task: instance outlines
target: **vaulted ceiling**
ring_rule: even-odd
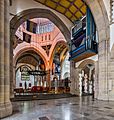
[[[83,0],[35,0],[35,1],[40,3],[59,12],[66,16],[70,21],[74,22],[74,21],[79,19],[85,15],[86,13],[86,5]]]

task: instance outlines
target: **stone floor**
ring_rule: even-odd
[[[1,120],[114,120],[114,102],[98,101],[97,100],[93,101],[92,100],[92,99],[89,95],[88,97],[78,98],[80,97],[75,97],[59,99],[47,100],[41,100],[27,101],[13,102],[13,115],[3,119]]]

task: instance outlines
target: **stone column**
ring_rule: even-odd
[[[92,92],[93,88],[93,81],[91,77],[92,77],[92,71],[94,68],[94,66],[88,66],[87,64],[87,66],[89,69],[89,76],[88,80],[89,86],[89,93],[92,94],[93,90]]]
[[[10,98],[14,97],[14,93],[13,90],[15,86],[16,81],[15,80],[15,70],[14,72],[15,68],[15,65],[13,59],[13,38],[15,37],[10,36]],[[11,32],[14,30],[10,29],[10,33]],[[14,66],[13,67],[13,65],[14,65]],[[13,79],[12,80],[12,78],[13,78]]]
[[[81,71],[77,68],[75,68],[75,62],[74,61],[70,61],[70,78],[71,82],[70,87],[70,93],[73,94],[79,95],[79,71]]]
[[[10,44],[8,43],[10,43],[9,34],[9,8],[8,10],[9,6],[9,1],[7,0],[0,0],[0,57],[1,55],[0,60],[0,118],[6,117],[7,116],[11,114],[12,112],[12,107],[9,97],[10,93],[9,95],[9,85],[10,87],[9,76],[10,75],[9,72],[10,67],[9,64],[9,52],[10,54],[9,48]]]
[[[9,0],[4,0],[4,95],[5,109],[6,112],[5,113],[6,116],[10,115],[12,112],[12,106],[10,100],[10,39],[9,32],[10,34],[9,29],[10,29],[9,26],[10,25],[9,20]]]
[[[113,31],[114,29],[114,0],[110,0],[110,50],[112,52],[111,50],[114,49],[114,39],[113,41],[114,37]],[[114,56],[113,54],[113,59],[114,57]],[[114,54],[114,52],[112,53]]]
[[[79,96],[82,96],[82,75],[83,74],[79,73]]]
[[[93,78],[94,80],[94,97],[97,98],[98,98],[99,85],[98,78],[98,61],[96,61],[95,64],[95,74]]]
[[[4,98],[4,0],[0,0],[0,118],[1,118],[5,116],[5,112],[7,111],[5,111]]]
[[[114,100],[114,0],[110,0],[110,50],[109,54],[110,52],[110,57],[108,65],[108,86],[109,100]]]
[[[50,74],[51,74],[50,71],[51,73],[50,69],[48,70],[47,71],[46,79],[47,87],[49,87],[50,89],[51,85]]]
[[[70,61],[70,81],[71,79],[70,92],[71,94],[75,94],[75,83],[74,72],[74,68],[75,70],[74,65],[75,63],[72,61]]]
[[[88,78],[87,74],[85,74],[84,79],[84,92],[87,93],[88,93]]]
[[[103,100],[108,100],[109,99],[108,96],[108,41],[106,40],[104,40],[100,42],[99,45],[99,51],[98,55],[99,53],[98,58],[99,56],[98,63],[98,74],[99,72],[98,76],[99,84],[99,88],[98,99]]]

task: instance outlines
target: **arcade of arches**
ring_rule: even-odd
[[[65,94],[67,93],[73,95],[84,96],[93,95],[94,99],[103,100],[114,100],[114,37],[113,33],[114,29],[114,0],[27,0],[27,2],[24,0],[0,0],[0,65],[0,118],[6,117],[12,114],[13,109],[11,99],[15,99],[16,96],[21,96],[34,94]]]

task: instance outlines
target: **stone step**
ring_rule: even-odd
[[[12,102],[17,101],[24,101],[37,100],[42,100],[55,99],[65,98],[72,97],[76,97],[76,95],[73,95],[69,93],[65,93],[61,94],[40,94],[26,95],[17,95],[13,98],[11,98],[11,101],[14,101]]]

